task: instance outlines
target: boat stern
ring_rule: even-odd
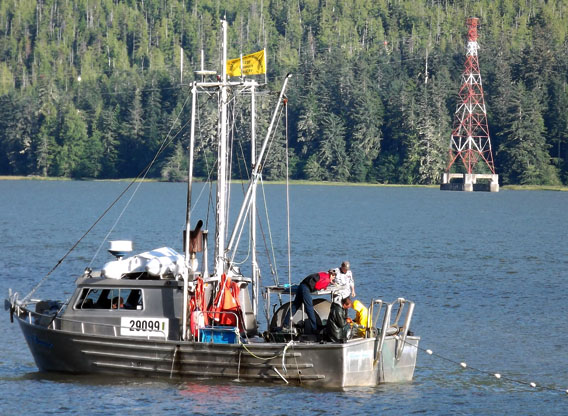
[[[404,342],[396,337],[386,337],[385,344],[378,365],[380,366],[379,377],[379,383],[391,383],[412,381],[416,365],[418,346],[420,337],[414,336],[407,336]],[[400,341],[405,343],[398,357],[397,356],[397,348]]]

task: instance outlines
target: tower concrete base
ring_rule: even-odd
[[[497,192],[499,191],[498,174],[472,174],[450,173],[443,173],[442,183],[439,190],[462,191],[470,192],[474,191]],[[478,183],[479,178],[483,182]]]

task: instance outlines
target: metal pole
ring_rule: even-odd
[[[259,290],[258,271],[256,253],[256,193],[254,190],[251,197],[250,221],[251,243],[252,257],[251,255],[252,267],[252,272],[253,288],[252,292],[253,296],[253,312],[254,316],[257,316],[258,299]],[[251,160],[253,164],[256,159],[256,112],[255,87],[253,84],[251,87]],[[242,66],[242,55],[241,57],[241,68]]]
[[[190,233],[191,227],[190,223],[191,217],[191,204],[192,184],[195,136],[195,123],[196,103],[197,91],[196,82],[194,82],[192,88],[192,103],[191,124],[190,135],[188,177],[187,202],[186,211],[185,237],[184,242],[184,252],[186,272],[183,277],[184,287],[182,325],[183,330],[182,337],[183,340],[187,340],[187,316],[188,302],[187,298],[188,292],[188,284],[190,265]]]
[[[226,175],[227,163],[226,159],[227,153],[227,77],[226,67],[227,57],[227,22],[222,19],[223,35],[223,50],[222,73],[221,96],[221,108],[220,131],[218,155],[217,199],[217,216],[215,236],[216,236],[215,256],[214,273],[216,278],[220,278],[224,271],[225,239],[226,205]]]
[[[188,182],[187,197],[185,233],[184,251],[186,267],[189,269],[190,265],[190,255],[189,251],[190,247],[190,232],[191,228],[190,224],[191,216],[191,203],[192,185],[193,173],[194,155],[195,133],[196,106],[197,96],[197,83],[193,81],[192,88],[192,109],[191,116],[190,139],[189,149],[188,172]]]

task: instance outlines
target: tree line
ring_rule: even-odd
[[[0,174],[101,178],[135,177],[160,153],[148,176],[170,181],[185,178],[189,112],[189,87],[204,51],[206,69],[219,69],[221,42],[219,20],[224,16],[229,22],[229,58],[267,48],[268,77],[273,93],[260,98],[259,116],[268,114],[285,73],[295,74],[288,92],[288,147],[284,141],[284,127],[272,145],[273,155],[263,169],[265,179],[280,179],[286,174],[286,151],[292,178],[313,180],[418,184],[438,183],[448,164],[449,144],[464,64],[468,17],[479,17],[479,58],[496,170],[504,184],[568,184],[568,0],[462,0],[210,0],[3,0],[0,4]],[[199,122],[203,132],[198,138],[197,176],[209,176],[216,152],[211,138],[216,132],[215,119],[203,110]],[[231,119],[242,141],[235,149],[235,160],[248,152],[247,111]],[[232,170],[235,177],[246,177],[245,167]],[[217,103],[213,98],[202,108],[215,110]],[[259,136],[266,130],[267,120],[259,123]]]

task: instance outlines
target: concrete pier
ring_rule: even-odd
[[[499,191],[498,174],[473,174],[451,173],[443,173],[442,183],[439,190],[462,191],[470,192],[474,191],[497,192]],[[480,183],[477,182],[481,179]]]

